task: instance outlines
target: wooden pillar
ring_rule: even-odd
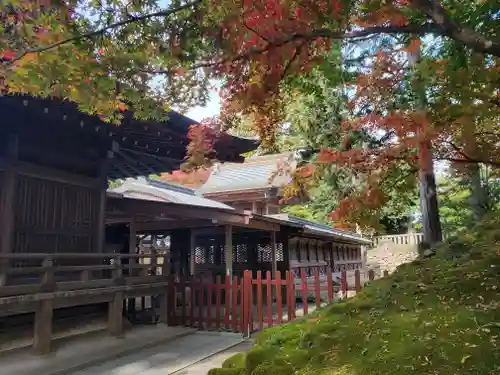
[[[289,271],[290,269],[290,243],[289,245],[290,238],[290,234],[287,228],[280,228],[280,235],[281,241],[283,245],[284,263],[284,271]]]
[[[102,160],[100,167],[99,176],[100,186],[98,192],[98,207],[96,221],[95,252],[100,253],[104,252],[106,222],[105,224],[106,206],[106,192],[108,187],[107,174],[109,165],[109,161],[113,156],[113,152],[109,151],[106,159]]]
[[[8,141],[6,160],[7,164],[3,176],[1,183],[2,183],[0,209],[1,207],[0,218],[0,252],[5,253],[11,253],[13,249],[14,227],[14,222],[16,183],[17,178],[16,167],[18,156],[19,147],[17,135],[11,135]]]
[[[269,205],[267,201],[265,201],[263,206],[262,215],[268,215],[269,213]]]
[[[41,355],[51,353],[52,332],[53,310],[53,299],[48,299],[37,302],[37,305],[35,313],[33,347],[36,353]],[[120,307],[120,314],[121,312],[121,305]]]
[[[190,258],[189,271],[191,276],[194,276],[196,271],[195,253],[196,241],[196,231],[192,229],[190,231],[190,239],[189,244]]]
[[[137,243],[137,238],[136,221],[134,216],[133,216],[130,221],[129,230],[129,254],[134,254],[136,253]]]
[[[277,249],[276,242],[276,233],[277,232],[273,231],[270,233],[271,239],[270,243],[271,247],[271,261],[272,265],[271,266],[273,280],[276,276],[277,268],[277,260],[276,253]]]
[[[233,232],[232,228],[233,229],[231,225],[226,225],[225,228],[225,253],[226,275],[230,277],[232,281],[233,267]]]
[[[35,313],[33,347],[36,353],[41,355],[50,353],[51,349],[52,335],[53,311],[53,299],[45,299],[37,302]],[[43,261],[42,265],[45,270],[40,283],[40,290],[48,292],[55,290],[54,271],[52,258],[48,257]]]
[[[116,336],[122,336],[123,332],[123,317],[122,313],[123,297],[123,292],[116,292],[113,296],[112,302],[109,302],[108,317],[108,328],[111,335]]]

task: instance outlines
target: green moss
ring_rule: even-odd
[[[245,353],[239,353],[229,358],[222,364],[222,368],[243,368],[244,366],[246,355]]]
[[[238,375],[284,374],[311,375],[381,375],[430,374],[451,375],[487,375],[500,373],[500,224],[500,219],[491,219],[460,236],[452,238],[435,249],[435,255],[400,267],[390,278],[378,280],[365,287],[355,298],[333,304],[319,312],[316,319],[306,319],[266,330],[258,338],[254,347],[244,356],[239,356],[230,362],[242,371]]]
[[[207,375],[244,375],[244,371],[243,369],[229,368],[221,368],[217,369],[213,369],[209,371]]]

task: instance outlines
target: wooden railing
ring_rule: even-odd
[[[162,269],[169,265],[163,261],[163,256],[155,256],[154,254],[124,255],[112,253],[106,254],[86,254],[58,253],[52,254],[25,253],[21,254],[0,254],[0,297],[36,293],[42,291],[56,290],[61,291],[65,290],[88,289],[124,284],[129,285],[153,281],[163,274],[167,274]]]
[[[381,244],[386,243],[392,243],[396,245],[417,245],[423,242],[423,233],[407,233],[409,234],[389,235],[381,236],[377,236],[373,238],[373,242],[375,247]]]
[[[160,301],[160,319],[166,323],[166,298],[160,298],[166,295],[168,280],[168,262],[164,262],[163,256],[155,256],[155,254],[132,255],[110,254],[32,254],[25,253],[21,254],[0,254],[0,316],[28,313],[35,313],[34,332],[34,348],[39,353],[46,353],[51,351],[53,310],[58,308],[79,306],[98,303],[109,303],[108,329],[114,335],[120,336],[123,331],[122,307],[124,299],[147,296],[158,296]]]

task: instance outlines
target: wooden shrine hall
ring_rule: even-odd
[[[120,126],[104,122],[98,117],[79,112],[75,104],[59,100],[15,95],[0,97],[0,110],[2,117],[0,130],[0,318],[27,313],[25,322],[34,319],[34,346],[38,353],[50,352],[52,322],[64,308],[95,303],[110,304],[110,331],[119,334],[122,300],[130,295],[152,294],[151,289],[162,289],[162,284],[154,284],[157,279],[146,274],[133,278],[134,263],[120,254],[105,254],[107,197],[106,192],[109,179],[131,177],[175,171],[185,159],[189,128],[196,122],[175,112],[169,113],[167,121],[137,121],[128,113]],[[243,161],[242,154],[258,147],[257,141],[224,135],[218,138],[215,147],[215,157],[222,161]],[[124,200],[118,207],[134,210],[135,204]]]
[[[168,121],[138,121],[128,115],[119,127],[77,110],[75,105],[67,102],[21,96],[0,97],[0,110],[4,118],[0,126],[0,325],[33,324],[33,345],[37,353],[49,353],[51,349],[53,327],[58,321],[70,318],[81,320],[88,314],[108,314],[107,327],[112,335],[123,335],[123,320],[135,311],[137,299],[151,298],[161,321],[167,324],[169,309],[176,308],[167,297],[170,277],[180,277],[188,281],[191,277],[241,276],[245,270],[271,272],[306,271],[310,276],[315,269],[324,274],[329,267],[335,270],[362,268],[362,247],[371,243],[360,236],[281,214],[267,215],[238,209],[202,196],[198,191],[139,177],[177,170],[185,158],[189,127],[195,122],[177,113],[170,113]],[[214,156],[222,162],[243,162],[241,155],[258,147],[257,141],[225,135],[217,139]],[[107,191],[108,180],[127,179],[122,186]],[[162,249],[156,249],[157,239],[167,239]],[[146,251],[146,237],[150,243]]]
[[[203,275],[213,279],[216,275],[242,276],[244,270],[258,271],[285,272],[291,270],[297,274],[303,269],[310,277],[316,267],[323,275],[328,267],[337,272],[361,269],[363,265],[363,248],[372,242],[358,235],[284,214],[270,215],[261,215],[248,210],[240,211],[226,204],[205,198],[192,189],[169,183],[142,178],[138,180],[129,179],[119,187],[110,191],[108,223],[129,222],[131,228],[130,237],[130,251],[139,251],[141,243],[136,242],[139,235],[147,235],[156,238],[169,237],[170,248],[161,251],[170,251],[171,273],[184,276]],[[232,249],[231,253],[225,250]]]

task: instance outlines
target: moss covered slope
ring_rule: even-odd
[[[367,375],[424,374],[455,375],[459,374],[486,375],[500,375],[500,220],[496,219],[479,225],[466,234],[449,240],[438,248],[434,256],[402,266],[389,278],[375,281],[354,298],[330,306],[306,319],[267,330],[260,335],[254,348],[247,353],[230,358],[221,369],[211,370],[210,375],[289,375],[293,374],[338,375]]]

